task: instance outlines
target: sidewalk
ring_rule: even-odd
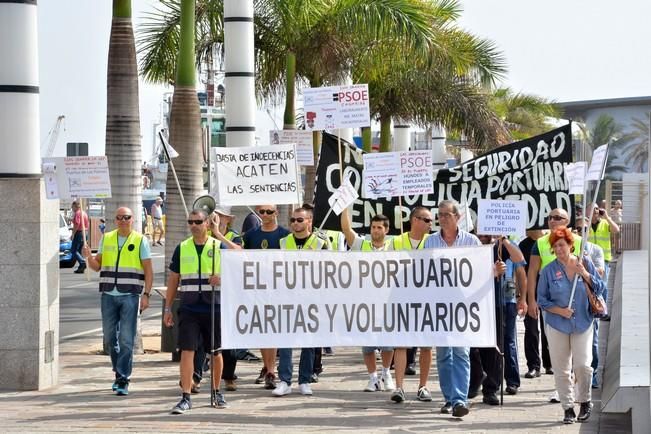
[[[503,408],[491,407],[481,403],[481,396],[473,400],[470,414],[461,420],[438,413],[442,400],[434,362],[429,384],[434,400],[431,404],[416,401],[417,376],[407,376],[405,384],[408,402],[401,404],[392,403],[387,392],[367,393],[362,391],[367,379],[360,350],[351,348],[335,348],[335,357],[323,357],[324,371],[318,384],[313,385],[314,396],[304,397],[297,393],[281,398],[272,397],[270,392],[253,383],[261,367],[261,362],[238,362],[238,391],[225,393],[230,408],[222,410],[209,408],[209,384],[204,381],[202,392],[193,396],[193,410],[185,415],[170,415],[169,411],[179,399],[178,364],[171,362],[170,353],[159,353],[160,317],[143,321],[143,331],[146,354],[136,356],[129,397],[117,397],[111,392],[112,374],[107,356],[98,355],[101,345],[100,334],[63,342],[60,347],[61,372],[58,386],[42,392],[6,392],[0,399],[0,432],[190,432],[320,432],[326,430],[345,432],[430,432],[435,431],[458,432],[519,432],[608,433],[627,432],[623,419],[600,413],[600,389],[593,394],[594,410],[591,418],[586,424],[561,425],[562,413],[560,404],[550,404],[547,400],[553,390],[553,376],[544,375],[536,379],[522,379],[521,391],[515,396],[505,395]],[[522,346],[523,324],[518,322],[519,341]]]

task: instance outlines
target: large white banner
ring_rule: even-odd
[[[111,197],[111,188],[107,158],[106,156],[78,156],[74,157],[56,157],[42,158],[46,190],[47,199],[106,198]]]
[[[222,251],[221,322],[223,348],[284,348],[342,346],[459,346],[494,347],[496,343],[492,246],[383,252],[349,252],[264,250]]]
[[[268,203],[277,204],[291,204],[300,202],[299,193],[298,168],[296,158],[295,144],[254,147],[233,147],[229,148],[219,147],[212,148],[213,154],[211,160],[214,164],[213,180],[212,185],[217,187],[213,191],[218,198],[218,202],[222,205],[234,206],[241,205],[252,205]]]
[[[314,166],[313,141],[313,134],[311,131],[303,130],[270,130],[270,144],[274,145],[283,144],[296,144],[297,161],[299,165],[306,166]]]
[[[317,130],[364,127],[370,126],[370,106],[368,88],[367,84],[350,85],[310,88],[303,89],[303,102],[306,130]]]

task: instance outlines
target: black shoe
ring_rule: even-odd
[[[469,413],[469,409],[468,408],[465,404],[461,403],[458,403],[453,406],[452,413],[453,417],[462,417],[468,414]]]
[[[540,377],[541,375],[540,370],[538,369],[531,369],[524,374],[525,378],[533,378]]]
[[[261,384],[265,383],[265,377],[267,373],[267,369],[264,367],[263,367],[260,372],[259,376],[258,377],[255,381],[255,384]]]
[[[313,373],[310,378],[309,382],[312,383],[317,383],[319,382],[319,378],[318,374],[314,373]]]
[[[571,408],[565,410],[563,422],[565,424],[572,424],[574,423],[576,419],[576,415],[573,408]]]
[[[441,407],[440,412],[443,414],[450,414],[452,411],[452,404],[449,402],[447,402]]]
[[[184,396],[176,405],[171,411],[171,414],[183,414],[187,411],[191,410],[192,406],[191,401],[190,399]]]
[[[493,406],[499,405],[500,404],[500,400],[499,399],[495,393],[487,393],[489,394],[484,394],[482,399],[483,403]]]
[[[468,399],[472,399],[478,396],[479,392],[479,388],[471,390],[469,390],[467,396]]]
[[[545,374],[548,375],[554,375],[554,372],[552,368],[550,366],[549,368],[545,368]]]
[[[605,317],[601,318],[601,321],[604,321],[609,322],[611,319],[610,315],[606,315]]]
[[[267,390],[272,390],[276,388],[276,377],[275,375],[271,373],[267,373],[265,376],[264,383],[264,388]]]
[[[84,273],[86,268],[87,268],[86,265],[81,265],[73,272],[76,274],[80,274]]]
[[[248,351],[244,353],[244,354],[239,360],[247,361],[251,362],[255,362],[260,361],[260,358],[258,357],[254,354]]]
[[[416,373],[415,364],[410,364],[406,367],[405,371],[405,375],[416,375]]]
[[[512,395],[516,395],[518,392],[518,386],[512,385],[507,385],[506,389],[505,390],[507,394]]]
[[[586,402],[584,402],[580,404],[580,411],[578,416],[577,419],[579,422],[584,422],[588,420],[591,414],[592,405],[590,401]]]

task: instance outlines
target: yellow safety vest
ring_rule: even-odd
[[[330,241],[330,246],[331,250],[338,251],[339,249],[339,243],[341,232],[333,230],[327,230],[326,233]]]
[[[99,288],[100,292],[111,292],[115,286],[120,293],[126,293],[141,294],[144,284],[144,272],[140,257],[140,247],[143,239],[143,235],[137,232],[133,231],[129,234],[121,249],[118,246],[118,231],[114,230],[103,235],[101,265],[99,283]]]
[[[326,243],[326,242],[314,234],[311,234],[305,242],[301,248],[304,249],[321,250]],[[286,250],[299,250],[295,238],[293,234],[290,234],[280,240],[279,243],[281,249]]]
[[[394,250],[398,251],[401,250],[412,250],[411,241],[409,237],[410,232],[406,232],[401,235],[393,237],[393,242]],[[425,241],[429,236],[429,234],[425,234],[421,241],[419,243],[416,249],[423,249]]]
[[[361,246],[361,251],[379,251],[375,249],[374,248],[372,242],[373,241],[367,240],[363,240]],[[378,250],[383,251],[387,251],[390,245],[391,241],[392,240],[385,240],[384,243],[383,247]]]
[[[180,280],[179,291],[182,304],[194,304],[201,300],[206,303],[211,303],[211,287],[209,283],[210,276],[220,273],[220,241],[209,236],[205,245],[199,258],[192,236],[180,243]],[[215,297],[216,303],[219,302],[219,296]]]
[[[546,234],[537,240],[537,245],[539,253],[541,263],[540,268],[540,272],[547,265],[555,260],[556,256],[553,252],[549,240],[550,234]],[[578,256],[580,255],[582,238],[579,235],[573,234],[574,240],[574,253]]]
[[[596,233],[590,226],[589,231],[589,235],[588,237],[589,241],[599,246],[603,249],[604,253],[604,260],[610,262],[612,259],[611,245],[611,241],[609,223],[605,220],[601,219],[598,223]]]

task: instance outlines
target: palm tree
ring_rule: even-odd
[[[593,152],[597,147],[608,143],[610,146],[606,170],[607,177],[617,179],[621,179],[622,167],[621,168],[622,160],[621,155],[623,148],[629,140],[628,136],[623,133],[623,126],[615,121],[613,117],[607,114],[601,114],[596,120],[592,128],[588,128],[584,120],[578,119],[576,123],[579,128],[577,147],[577,153],[579,148],[581,149],[580,155],[576,155],[578,160],[589,160]]]
[[[498,88],[493,93],[491,99],[491,106],[498,115],[504,122],[514,140],[520,140],[540,134],[555,127],[548,120],[548,118],[559,118],[561,115],[561,110],[554,102],[531,94],[517,93],[509,88]]]
[[[106,200],[106,211],[111,213],[121,206],[128,206],[134,212],[134,227],[140,231],[142,201],[140,125],[138,91],[138,74],[134,38],[131,15],[131,0],[113,0],[113,7],[111,31],[109,46],[107,80],[106,154],[108,158],[112,197]]]
[[[648,164],[651,127],[651,112],[647,112],[644,120],[639,118],[632,118],[631,124],[634,130],[626,135],[626,144],[621,156],[626,162],[628,167],[634,171],[643,173],[649,170]]]

